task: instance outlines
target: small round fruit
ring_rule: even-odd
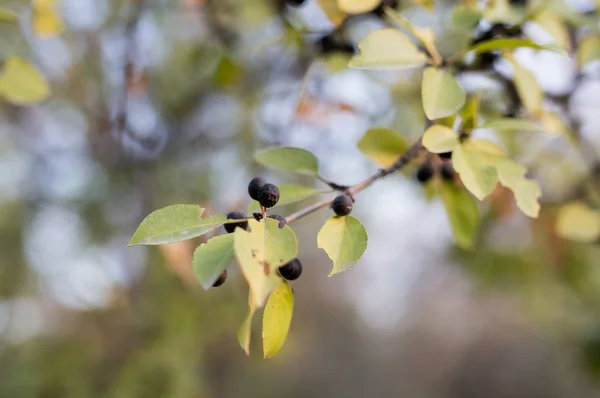
[[[440,173],[441,177],[445,180],[450,181],[454,180],[456,174],[455,171],[452,166],[450,162],[446,162],[441,166]]]
[[[287,223],[287,220],[282,216],[276,214],[270,215],[267,217],[278,221],[279,223],[279,228],[283,228]]]
[[[452,152],[446,152],[444,153],[439,153],[438,156],[443,159],[451,159],[452,157]]]
[[[258,191],[257,200],[263,207],[268,208],[274,207],[278,203],[280,196],[279,189],[274,185],[269,183],[265,183]]]
[[[222,285],[226,282],[227,278],[227,270],[224,270],[222,274],[219,277],[213,284],[212,286],[214,287],[218,287]]]
[[[227,232],[230,233],[234,232],[236,227],[239,227],[245,230],[249,229],[248,228],[248,222],[244,220],[238,223],[230,223],[224,224],[224,227]],[[245,219],[246,217],[243,213],[239,212],[229,212],[231,213],[227,214],[227,219],[230,220]]]
[[[248,187],[248,192],[250,197],[254,200],[258,200],[258,190],[268,182],[264,179],[260,177],[255,177],[257,178],[252,179],[249,184]]]
[[[343,194],[336,197],[332,203],[331,207],[336,215],[341,216],[346,216],[350,214],[352,210],[353,201],[348,195]]]
[[[416,177],[419,182],[424,183],[428,182],[433,176],[434,174],[434,170],[432,164],[429,162],[425,162],[427,163],[422,164],[417,171]]]
[[[282,277],[287,280],[292,281],[298,279],[302,273],[302,265],[300,261],[296,258],[284,265],[279,268],[279,272]]]

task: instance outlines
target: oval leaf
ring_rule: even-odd
[[[591,209],[582,203],[575,202],[566,205],[561,208],[558,214],[556,229],[559,236],[567,239],[585,242],[596,242],[600,237],[600,212]]]
[[[579,65],[582,66],[592,61],[600,59],[600,36],[588,36],[581,40],[579,44],[577,52],[577,60]]]
[[[509,118],[501,118],[489,121],[488,121],[481,126],[481,128],[486,128],[493,129],[499,131],[518,131],[535,132],[539,132],[544,130],[543,126],[535,122],[521,119]]]
[[[431,153],[444,153],[453,151],[459,144],[458,135],[453,130],[448,127],[440,125],[433,125],[427,129],[422,138],[422,143]]]
[[[479,229],[480,221],[480,215],[476,204],[472,196],[466,190],[462,189],[453,183],[443,183],[440,188],[441,192],[441,197],[445,207],[456,245],[464,249],[469,249],[473,247],[474,240]]]
[[[56,35],[62,30],[63,26],[61,19],[56,9],[56,0],[38,0],[34,1],[33,12],[33,30],[39,35]]]
[[[275,355],[282,347],[286,339],[292,319],[294,303],[294,296],[292,290],[287,282],[282,282],[270,295],[264,310],[263,317],[263,328],[262,332],[264,357],[269,358]]]
[[[0,76],[0,95],[10,102],[16,105],[29,105],[46,99],[50,93],[50,89],[44,78],[30,62],[22,58],[15,56],[11,56],[5,61],[4,68]]]
[[[236,257],[253,294],[254,303],[255,307],[262,307],[269,294],[283,280],[278,276],[277,269],[298,256],[298,243],[295,235],[291,228],[287,225],[279,229],[279,223],[275,220],[266,218],[260,221],[249,220],[250,231],[246,231],[240,228],[235,229],[234,247]]]
[[[485,154],[474,150],[466,145],[459,145],[453,153],[452,160],[453,167],[460,176],[462,181],[466,188],[480,200],[482,200],[493,191],[497,183],[498,179],[497,173],[494,167],[484,160]]]
[[[204,219],[200,219],[204,209],[196,205],[172,205],[153,212],[144,219],[129,242],[129,246],[138,245],[156,245],[176,242],[193,238],[204,234],[221,226],[226,220],[226,216],[222,214],[218,214]]]
[[[349,14],[360,14],[365,13],[371,11],[377,7],[381,2],[381,0],[337,0],[339,8],[343,11]]]
[[[358,149],[364,154],[372,159],[382,167],[387,167],[395,163],[402,154],[408,149],[408,145],[404,138],[391,129],[385,128],[373,128],[368,130],[358,143]]]
[[[565,50],[555,45],[540,45],[533,42],[531,40],[515,38],[499,38],[497,39],[493,39],[481,42],[469,48],[469,51],[473,51],[477,53],[482,53],[497,50],[513,50],[517,48],[524,47],[539,50],[546,50],[556,52],[567,56]]]
[[[323,191],[318,190],[314,188],[293,184],[283,184],[278,186],[280,194],[280,198],[278,203],[274,208],[281,206],[290,204],[295,203],[316,195],[323,193]],[[260,204],[256,201],[252,201],[248,207],[248,213],[251,213],[260,211]]]
[[[451,115],[458,111],[464,104],[466,100],[466,96],[464,90],[450,73],[433,67],[428,67],[423,74],[422,93],[422,100],[425,113],[428,119],[432,120],[446,117]]]
[[[193,259],[193,271],[201,285],[206,290],[210,288],[223,272],[231,261],[234,255],[234,236],[230,234],[210,238],[206,243],[202,243],[194,252]]]
[[[514,67],[514,80],[517,90],[525,108],[532,113],[536,114],[540,111],[544,95],[534,75],[529,71],[512,60],[512,63]]]
[[[349,67],[361,69],[376,69],[380,70],[391,69],[400,69],[416,67],[423,65],[427,61],[427,57],[422,53],[408,37],[396,29],[390,28],[386,28],[374,31],[369,34],[358,43],[358,48],[360,53],[352,58],[349,63]]]
[[[541,189],[536,181],[525,178],[526,168],[510,159],[505,158],[496,163],[496,167],[500,183],[513,191],[517,205],[523,213],[532,218],[537,218],[540,210],[540,205],[538,200],[541,196]]]
[[[329,276],[348,270],[361,258],[367,246],[368,236],[364,226],[355,218],[351,216],[343,217],[332,217],[324,224],[317,236],[318,247],[324,250],[333,262],[333,267]]]
[[[315,156],[311,153],[303,149],[290,147],[278,147],[264,150],[256,153],[254,157],[257,162],[265,166],[270,168],[294,172],[302,174],[313,175],[318,175],[318,162]]]
[[[8,9],[0,7],[0,22],[12,23],[18,21],[18,14]]]
[[[251,329],[253,317],[255,313],[256,309],[252,295],[252,291],[249,291],[248,304],[249,308],[248,313],[245,319],[238,330],[237,335],[238,341],[242,349],[245,351],[246,355],[250,354]]]

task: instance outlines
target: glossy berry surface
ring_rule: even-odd
[[[422,165],[421,165],[417,171],[416,177],[419,182],[424,183],[428,182],[433,176],[434,174],[434,170],[432,164],[428,162],[427,162]]]
[[[246,221],[242,221],[238,223],[232,223],[224,224],[224,227],[227,232],[230,233],[234,232],[235,228],[238,227],[243,228],[241,229],[247,230],[248,228],[248,222]],[[227,219],[230,220],[243,219],[247,217],[242,213],[240,212],[229,212],[231,213],[227,214]]]
[[[278,221],[279,223],[279,228],[283,228],[287,223],[286,219],[282,216],[276,214],[270,215],[267,217]]]
[[[297,258],[279,268],[279,272],[282,277],[287,280],[292,281],[298,279],[302,273],[302,263]]]
[[[266,208],[270,208],[274,206],[278,203],[280,195],[279,190],[274,184],[266,183],[258,190],[257,199],[260,204]]]
[[[218,287],[222,285],[226,282],[227,278],[227,270],[224,270],[222,274],[219,277],[213,284],[212,286],[214,287]]]
[[[339,216],[345,216],[350,214],[352,210],[353,201],[348,195],[343,194],[336,197],[332,203],[331,207],[335,214]]]
[[[442,179],[450,181],[455,179],[455,171],[452,166],[451,163],[446,162],[441,166],[440,173]]]
[[[252,179],[249,184],[248,187],[248,192],[250,197],[254,200],[258,200],[258,190],[268,182],[264,179],[260,177],[255,177],[257,178]]]

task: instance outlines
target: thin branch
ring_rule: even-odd
[[[419,139],[402,155],[398,158],[396,162],[387,168],[381,169],[375,174],[363,181],[347,189],[346,192],[351,195],[356,194],[364,190],[378,180],[401,169],[419,154],[423,148],[421,143],[421,139]],[[286,217],[286,220],[288,224],[293,222],[329,205],[334,201],[335,197],[332,197],[327,199],[317,202]]]

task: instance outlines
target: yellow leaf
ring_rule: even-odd
[[[56,9],[57,0],[34,0],[33,7],[33,27],[35,32],[40,35],[55,35],[61,32],[63,28],[62,21]]]
[[[294,300],[294,295],[288,283],[284,282],[277,287],[270,295],[264,310],[263,317],[263,332],[262,330],[264,358],[269,358],[275,355],[282,347],[287,337],[293,314]]]
[[[17,56],[12,56],[5,61],[4,68],[0,76],[0,95],[10,102],[17,105],[29,105],[46,99],[50,93],[50,89],[44,78],[30,62]]]
[[[343,11],[350,14],[360,14],[365,13],[371,11],[377,7],[381,2],[381,0],[337,0],[339,8]]]
[[[576,202],[565,205],[561,208],[558,214],[556,229],[559,236],[567,239],[585,242],[595,242],[600,236],[600,212],[591,209],[582,203]]]
[[[562,18],[554,13],[546,10],[536,15],[535,21],[554,38],[555,42],[562,48],[568,50],[571,43],[568,28]]]
[[[237,337],[240,345],[248,356],[250,352],[251,330],[252,320],[255,313],[256,309],[252,295],[252,291],[249,292],[248,302],[249,310],[247,316],[238,330]]]
[[[539,213],[540,207],[538,200],[541,196],[541,190],[537,182],[529,179],[525,178],[526,168],[523,166],[507,158],[505,158],[496,162],[496,167],[500,183],[513,191],[517,205],[523,213],[532,218],[537,218]]]
[[[423,136],[422,141],[423,145],[432,153],[439,153],[452,152],[459,144],[458,135],[453,130],[448,127],[440,125],[433,125],[427,129]]]
[[[466,188],[480,200],[482,200],[494,190],[498,180],[496,169],[485,159],[486,155],[467,145],[459,145],[453,153],[452,162],[454,168],[460,176],[462,181]]]

